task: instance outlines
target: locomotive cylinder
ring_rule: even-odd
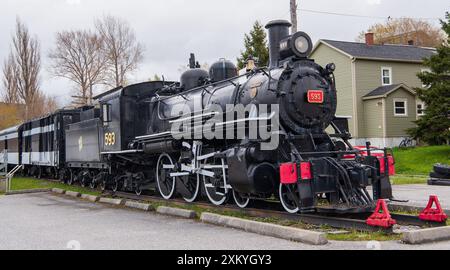
[[[144,152],[148,154],[168,153],[174,152],[178,149],[177,148],[174,141],[170,140],[169,141],[165,141],[149,143],[146,143],[143,148]]]

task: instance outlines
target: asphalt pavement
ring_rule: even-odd
[[[76,249],[88,250],[97,249],[124,249],[151,250],[155,249],[174,250],[204,250],[208,249],[221,250],[266,250],[279,249],[290,250],[321,249],[355,249],[359,250],[382,249],[450,249],[450,241],[417,246],[404,245],[398,241],[380,242],[345,242],[331,241],[325,246],[313,246],[245,232],[233,229],[206,224],[193,220],[188,220],[160,215],[153,212],[147,212],[89,202],[50,193],[37,193],[20,195],[0,196],[0,249],[53,250]]]
[[[432,186],[423,184],[425,185],[393,185],[393,194],[396,199],[403,200],[408,200],[408,203],[395,203],[400,204],[414,206],[418,207],[425,208],[429,200],[430,195],[437,195],[439,199],[441,205],[443,209],[450,210],[450,186]]]

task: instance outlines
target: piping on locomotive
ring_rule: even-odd
[[[191,203],[203,194],[215,205],[225,204],[232,196],[239,207],[247,207],[252,200],[278,200],[289,213],[320,211],[335,211],[339,212],[372,211],[376,200],[393,198],[389,175],[393,170],[393,160],[386,150],[374,150],[367,144],[367,149],[358,149],[349,144],[348,118],[336,116],[337,96],[333,73],[336,67],[331,63],[323,68],[308,57],[313,47],[310,37],[304,32],[289,34],[290,22],[278,20],[268,23],[270,63],[269,67],[251,69],[244,75],[238,76],[236,67],[229,61],[222,60],[212,65],[209,72],[201,69],[191,55],[190,69],[181,75],[180,82],[149,82],[117,88],[97,96],[100,108],[80,107],[74,116],[54,128],[54,138],[61,138],[58,145],[60,160],[53,166],[46,166],[45,170],[54,172],[61,180],[70,183],[79,182],[83,185],[99,186],[103,189],[133,191],[139,195],[144,190],[156,190],[167,200],[179,195]],[[226,117],[232,114],[229,105],[252,108],[230,120]],[[264,129],[271,136],[250,136],[253,121],[258,123],[259,135]],[[205,125],[214,133],[225,136],[203,137]],[[37,163],[27,165],[28,172],[44,170]],[[227,130],[238,133],[241,128],[243,136],[226,137]],[[268,150],[263,146],[275,138],[276,145]],[[267,113],[260,113],[263,105],[268,107]],[[372,195],[367,190],[367,186],[372,186]],[[224,120],[211,122],[212,118]]]

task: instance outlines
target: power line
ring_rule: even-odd
[[[306,9],[298,9],[299,11],[312,13],[319,14],[333,15],[337,16],[354,17],[362,18],[381,19],[386,19],[390,20],[395,18],[391,16],[386,17],[376,16],[371,16],[354,14],[342,13],[331,12],[314,10]],[[404,18],[408,18],[424,20],[438,20],[442,18],[426,18],[408,17],[401,17]]]

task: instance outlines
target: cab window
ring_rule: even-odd
[[[102,118],[104,119],[102,119],[104,123],[108,123],[111,122],[111,105],[109,104],[103,104],[102,107]]]

